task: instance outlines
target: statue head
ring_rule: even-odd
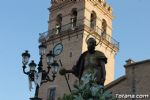
[[[95,51],[96,41],[94,38],[89,38],[87,41],[87,45],[89,53],[90,52],[94,52]]]

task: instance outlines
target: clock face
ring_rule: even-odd
[[[61,54],[62,50],[63,52],[63,47],[62,43],[59,43],[55,45],[53,49],[53,52],[55,56],[59,56],[57,55]]]

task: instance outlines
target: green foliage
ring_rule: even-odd
[[[116,100],[116,98],[115,98],[110,94],[112,93],[107,92],[103,92],[103,86],[99,85],[95,82],[95,79],[94,74],[88,74],[84,75],[79,83],[74,85],[74,89],[72,90],[71,94],[66,94],[68,95],[64,94],[65,95],[61,98],[58,98],[58,100]]]
[[[56,100],[73,100],[73,96],[71,94],[67,95],[65,93],[61,99],[60,97]]]

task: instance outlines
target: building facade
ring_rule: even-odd
[[[39,42],[46,44],[47,48],[47,52],[48,54],[50,50],[56,50],[53,48],[57,47],[56,54],[56,59],[61,61],[63,65],[63,67],[67,69],[71,69],[76,63],[79,57],[83,52],[87,50],[86,40],[90,37],[94,37],[97,41],[97,45],[96,50],[102,51],[106,56],[108,58],[108,62],[106,65],[106,81],[105,83],[107,84],[114,80],[114,70],[115,56],[119,49],[119,42],[112,38],[112,19],[113,21],[112,8],[104,1],[106,0],[52,0],[51,2],[51,6],[49,9],[50,12],[49,16],[48,27],[48,31],[44,33],[42,33],[40,39],[39,37]],[[42,100],[53,100],[59,96],[61,96],[65,93],[68,93],[69,91],[66,81],[64,77],[58,74],[54,82],[52,83],[48,83],[44,84],[40,87],[39,96],[40,97],[44,99]],[[74,81],[78,79],[73,75],[68,73],[67,77],[71,86],[72,89],[73,87]],[[61,54],[58,53],[62,50]]]
[[[126,71],[125,75],[124,75],[117,79],[113,81],[109,84],[105,86],[105,90],[110,92],[112,93],[114,97],[119,98],[116,100],[125,100],[123,99],[130,100],[150,100],[150,85],[149,87],[150,79],[150,61],[149,59],[147,60],[136,62],[131,61],[133,60],[128,60],[126,65],[124,66],[125,68],[125,73]]]

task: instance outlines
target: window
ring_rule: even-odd
[[[56,34],[60,33],[61,32],[62,20],[62,16],[63,15],[59,14],[56,19]]]
[[[105,19],[103,19],[102,22],[102,30],[101,35],[104,37],[106,37],[107,29],[107,23]]]
[[[74,29],[75,29],[75,28],[77,24],[77,12],[76,8],[73,8],[71,14],[71,28]]]
[[[90,27],[93,29],[97,28],[96,27],[96,13],[93,11],[92,10],[90,22]]]
[[[56,94],[56,87],[52,87],[48,89],[48,91],[47,100],[55,100]]]

